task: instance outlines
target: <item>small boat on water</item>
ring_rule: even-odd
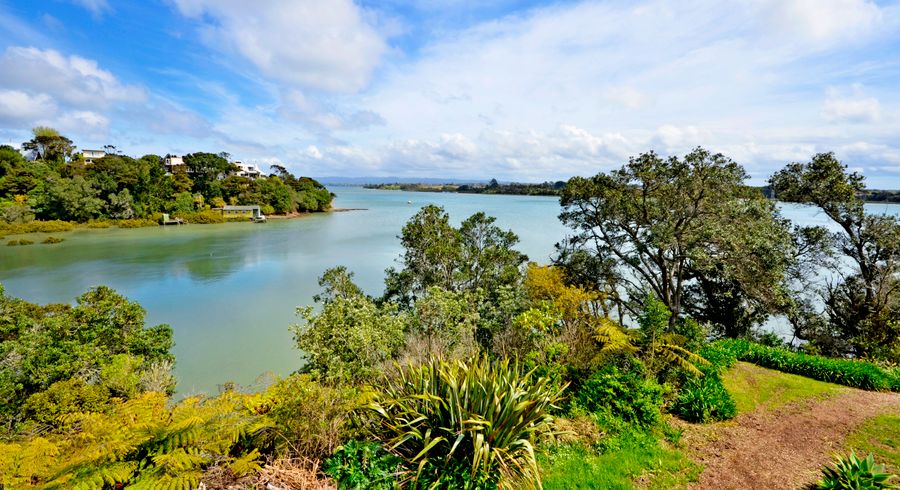
[[[266,223],[267,219],[265,215],[259,214],[261,215],[253,216],[251,219],[252,222],[257,223]]]

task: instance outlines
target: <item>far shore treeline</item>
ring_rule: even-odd
[[[339,264],[323,264],[316,304],[297,307],[298,323],[289,327],[298,350],[296,372],[247,390],[225,380],[219,394],[174,400],[172,327],[145,325],[145,309],[103,285],[86,292],[72,305],[36,305],[0,290],[0,488],[236,488],[504,490],[508,489],[631,488],[637,479],[651,488],[685,488],[703,470],[678,444],[685,426],[732,419],[742,409],[725,380],[738,360],[797,375],[866,390],[900,392],[900,227],[897,216],[869,213],[860,197],[865,180],[829,153],[816,154],[807,162],[789,164],[768,179],[779,199],[819,209],[835,226],[795,226],[759,189],[747,186],[747,171],[728,157],[698,148],[680,158],[641,153],[616,170],[568,180],[560,194],[561,221],[567,228],[551,264],[535,264],[516,248],[520,238],[484,212],[452,217],[435,204],[423,207],[400,229],[400,255],[385,273],[383,294],[370,297],[354,281],[354,272]],[[47,201],[44,194],[64,180],[97,206],[88,219],[110,212],[111,198],[125,191],[91,171],[100,163],[113,171],[128,167],[123,156],[88,165],[49,156],[45,147],[36,163],[17,160],[19,169],[45,168],[23,202],[37,214],[76,208],[81,201]],[[216,173],[225,167],[176,178],[190,180],[191,213],[210,199],[232,197]],[[825,474],[819,489],[849,488],[828,483],[862,474],[884,483],[895,481],[868,457],[862,469],[855,455]],[[788,341],[764,328],[773,317],[785,320],[795,337]],[[127,207],[170,205],[151,191]],[[126,160],[149,172],[156,159]],[[228,160],[200,153],[204,166]],[[764,395],[776,401],[788,395],[780,388]],[[285,174],[262,181],[292,182]]]
[[[101,220],[120,220],[126,227],[158,223],[161,213],[169,213],[188,222],[222,222],[224,217],[211,209],[231,205],[260,205],[263,214],[284,214],[323,211],[330,208],[333,196],[322,184],[309,177],[296,177],[281,165],[273,165],[271,175],[254,178],[236,175],[238,169],[225,152],[217,154],[198,152],[184,155],[183,164],[166,171],[162,156],[150,154],[136,158],[118,153],[114,147],[108,147],[105,156],[87,162],[71,140],[52,128],[35,127],[32,139],[22,144],[22,151],[7,145],[0,146],[0,225],[21,225],[36,221],[56,220],[79,223]]]
[[[492,178],[488,183],[472,183],[464,184],[446,183],[442,184],[426,183],[389,183],[367,184],[362,187],[369,189],[413,191],[418,192],[448,192],[478,194],[531,195],[542,196],[561,196],[566,186],[566,182],[562,181],[535,183],[524,183],[514,182],[502,183]],[[900,203],[900,190],[861,189],[858,194],[859,199],[865,202],[876,203]],[[770,185],[755,187],[766,197],[778,199]]]

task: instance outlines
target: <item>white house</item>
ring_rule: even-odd
[[[171,155],[167,155],[164,160],[164,165],[168,173],[173,173],[174,169],[184,165],[183,158],[179,156]]]
[[[232,162],[240,169],[233,175],[255,179],[261,176],[263,174],[258,167],[254,164],[246,164],[240,161]]]
[[[103,150],[90,150],[86,149],[82,151],[82,155],[85,163],[90,164],[94,162],[94,160],[105,157],[107,154],[107,152]]]

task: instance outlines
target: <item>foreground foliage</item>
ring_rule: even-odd
[[[6,486],[15,487],[38,484],[50,488],[82,488],[87,489],[128,485],[134,488],[197,488],[205,468],[220,464],[239,477],[260,470],[259,451],[248,448],[252,439],[261,435],[270,425],[247,410],[240,395],[227,392],[213,399],[189,398],[170,409],[166,408],[167,397],[160,393],[146,393],[128,401],[117,402],[109,413],[83,412],[61,417],[61,430],[42,436],[34,437],[22,442],[0,443],[0,473]]]
[[[495,363],[483,359],[465,363],[451,363],[435,360],[420,366],[406,366],[384,380],[381,392],[377,393],[368,408],[377,418],[371,435],[404,460],[408,473],[401,478],[420,488],[433,483],[443,488],[527,488],[540,487],[540,476],[535,457],[535,445],[543,438],[553,435],[551,411],[562,395],[560,389],[551,388],[546,378],[532,379],[530,373],[521,373],[519,367],[506,359]]]
[[[847,457],[837,457],[833,467],[826,467],[823,471],[824,475],[818,483],[818,488],[824,490],[873,490],[898,488],[893,483],[898,477],[885,472],[885,466],[875,463],[874,456],[870,454],[862,460],[853,452]]]

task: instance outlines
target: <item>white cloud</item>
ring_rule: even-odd
[[[44,94],[39,94],[33,96],[25,92],[16,90],[4,90],[0,89],[0,123],[14,127],[29,124],[41,119],[54,115],[56,111],[56,105],[51,97]]]
[[[385,41],[367,21],[362,10],[350,0],[273,0],[254,2],[239,0],[172,0],[183,15],[198,19],[203,25],[203,31],[209,44],[214,47],[225,45],[248,60],[264,75],[290,85],[329,91],[348,92],[364,88],[387,48]]]
[[[63,114],[57,121],[58,128],[64,132],[75,131],[82,133],[95,133],[105,131],[109,124],[109,119],[102,115],[92,111],[74,111]]]
[[[122,84],[111,72],[99,68],[97,62],[77,56],[66,56],[52,49],[43,50],[31,47],[8,47],[0,58],[0,87],[25,90],[33,94],[40,93],[46,94],[63,103],[85,109],[102,110],[117,102],[139,103],[147,98],[146,92],[138,86]]]
[[[849,95],[844,95],[838,91],[831,89],[825,101],[822,115],[827,121],[834,122],[867,123],[877,122],[881,116],[881,107],[877,98],[865,95],[861,87],[856,86]]]
[[[309,145],[303,153],[308,157],[317,160],[322,160],[323,156],[320,150],[314,145]]]

